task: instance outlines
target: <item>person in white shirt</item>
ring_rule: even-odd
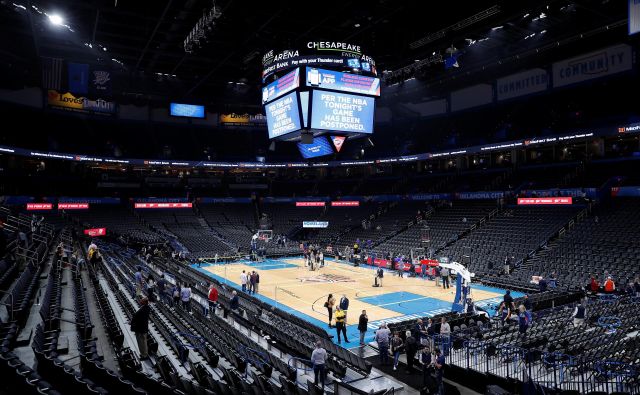
[[[245,271],[246,270],[243,270],[240,276],[241,285],[243,293],[244,292],[246,292],[247,283],[248,281],[248,277]]]
[[[446,318],[442,317],[441,319],[440,334],[443,335],[450,335],[451,331],[450,325],[449,324],[446,320]]]
[[[185,284],[181,289],[180,292],[180,296],[182,303],[183,308],[189,312],[191,312],[191,289],[189,284]]]
[[[322,346],[320,341],[316,342],[316,347],[313,351],[311,357],[311,362],[313,363],[314,377],[314,384],[318,386],[318,381],[320,381],[323,389],[325,385],[325,365],[327,357],[327,352]]]
[[[582,303],[581,303],[576,306],[572,315],[573,319],[573,323],[574,327],[579,327],[584,325],[585,323],[586,313],[586,309]]]

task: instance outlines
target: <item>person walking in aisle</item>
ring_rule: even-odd
[[[149,331],[148,323],[149,324],[150,309],[147,298],[143,297],[140,301],[141,307],[133,314],[131,322],[131,330],[135,333],[140,355],[140,360],[144,360],[149,359],[147,343],[147,335]]]
[[[182,288],[180,292],[180,296],[182,303],[183,308],[190,313],[191,313],[191,289],[188,283]]]
[[[399,356],[402,351],[404,347],[404,345],[403,341],[400,336],[400,332],[395,332],[394,336],[391,340],[391,350],[394,358],[393,361],[393,371],[397,370],[397,368]]]
[[[381,365],[387,365],[389,360],[389,345],[390,331],[387,327],[387,323],[382,323],[379,329],[376,331],[375,340],[378,346]]]
[[[317,340],[316,346],[312,353],[311,357],[311,361],[313,365],[314,375],[314,383],[317,387],[319,379],[320,380],[323,390],[325,385],[325,366],[327,355],[326,350],[321,346],[321,342]]]

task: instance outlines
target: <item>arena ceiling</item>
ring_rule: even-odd
[[[119,94],[152,97],[194,97],[213,102],[240,103],[259,94],[254,90],[260,83],[261,55],[271,49],[296,48],[311,40],[333,40],[358,44],[377,61],[379,70],[396,70],[437,53],[446,54],[446,49],[452,46],[462,49],[473,44],[482,53],[477,62],[516,54],[554,40],[588,32],[608,24],[619,26],[626,17],[626,2],[610,0],[504,0],[453,2],[386,0],[356,1],[326,1],[319,3],[284,1],[257,2],[236,0],[219,0],[215,2],[221,13],[204,44],[192,53],[185,53],[183,42],[202,14],[213,6],[212,0],[1,0],[0,5],[0,84],[7,85],[37,83],[39,79],[39,58],[57,57],[75,61],[108,63],[124,77],[118,87]],[[418,70],[418,77],[434,80],[448,76],[441,64]],[[454,24],[497,6],[498,12],[462,27]],[[60,14],[66,26],[52,26],[45,14]],[[485,40],[496,26],[506,26],[491,40]],[[533,33],[539,34],[535,42],[524,38]]]

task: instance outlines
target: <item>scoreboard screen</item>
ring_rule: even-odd
[[[302,156],[306,159],[318,157],[332,154],[333,150],[328,140],[324,137],[315,137],[312,143],[308,144],[298,143],[298,148]]]
[[[262,104],[272,101],[297,88],[300,86],[300,77],[299,73],[300,69],[296,67],[296,69],[288,73],[277,80],[262,88]]]
[[[318,90],[314,90],[312,96],[311,128],[317,129],[356,133],[365,133],[370,134],[373,130],[375,99],[372,97],[353,95]]]
[[[380,79],[356,74],[316,68],[306,67],[306,86],[316,88],[326,89],[366,95],[380,96]]]
[[[172,116],[181,117],[194,118],[205,119],[205,107],[202,105],[196,105],[176,103],[170,103],[170,115]]]
[[[301,129],[300,109],[299,104],[298,97],[296,92],[292,92],[272,102],[265,105],[265,109],[267,120],[267,125],[269,138],[275,138]]]

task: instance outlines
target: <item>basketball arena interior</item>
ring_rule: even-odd
[[[395,0],[301,2],[221,0],[1,0],[0,15],[0,394],[98,395],[533,394],[640,394],[640,83],[639,72],[640,4],[638,0],[486,0],[448,2]]]

